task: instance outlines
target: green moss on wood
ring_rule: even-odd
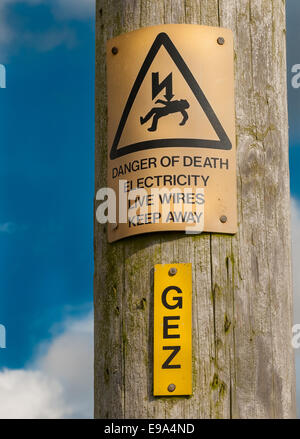
[[[226,314],[225,313],[224,324],[224,330],[226,334],[229,330],[231,325],[231,321],[228,318]]]

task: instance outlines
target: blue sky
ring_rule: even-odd
[[[0,164],[0,322],[7,327],[7,349],[0,349],[0,368],[22,369],[32,358],[41,341],[51,340],[62,332],[63,326],[56,324],[70,318],[83,319],[91,309],[93,298],[93,229],[94,155],[94,37],[93,1],[80,1],[77,14],[71,1],[59,0],[54,2],[22,1],[1,0],[0,13],[0,26],[4,22],[8,37],[0,33],[0,63],[5,64],[7,73],[7,89],[1,89],[0,119],[1,123]]]
[[[94,155],[94,0],[0,0],[0,63],[5,64],[7,71],[7,89],[0,89],[0,125],[1,131],[0,156],[0,323],[7,327],[7,348],[0,351],[0,383],[9,383],[11,389],[18,389],[20,402],[24,400],[30,389],[35,388],[38,396],[28,417],[92,417],[92,392],[85,391],[92,386],[93,225]],[[298,123],[300,108],[300,89],[291,88],[291,66],[300,62],[300,36],[298,24],[300,17],[300,1],[288,0],[288,16],[287,31],[290,126],[290,155],[294,261],[299,259],[300,237],[296,233],[300,225],[300,174],[297,169],[300,158],[300,127]],[[6,408],[18,413],[15,401],[5,394]],[[297,294],[295,305],[296,321],[300,322],[300,301]],[[300,276],[294,275],[295,291],[300,289]],[[75,370],[71,379],[66,371],[69,366]],[[300,379],[300,361],[296,352],[298,374]]]
[[[296,89],[292,88],[291,83],[291,79],[293,75],[291,71],[293,65],[300,64],[299,48],[300,44],[299,22],[300,16],[300,2],[297,0],[287,0],[287,57],[288,79],[288,93],[289,115],[289,123],[290,127],[289,131],[290,141],[290,168],[291,190],[291,195],[300,200],[300,176],[297,167],[300,162],[300,128],[299,124],[300,104],[300,88]]]
[[[8,346],[19,345],[21,349],[7,349],[3,354],[8,367],[20,367],[36,342],[36,330],[38,326],[38,337],[47,337],[47,329],[54,318],[62,317],[63,305],[68,303],[78,308],[84,302],[92,302],[92,265],[93,147],[93,26],[74,23],[71,24],[81,37],[71,50],[63,43],[49,52],[20,47],[7,61],[7,90],[1,90],[1,130],[6,142],[1,142],[0,185],[1,200],[0,223],[12,222],[12,233],[0,234],[2,255],[0,273],[1,291],[10,291],[1,298],[0,319],[8,328]],[[50,26],[53,22],[45,7],[28,8],[18,5],[16,14],[31,15],[28,26],[38,20],[39,14],[46,17]],[[15,315],[16,305],[22,310],[17,319],[6,321]],[[23,331],[19,331],[21,323]]]

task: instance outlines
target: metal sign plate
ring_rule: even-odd
[[[154,280],[154,396],[173,395],[192,395],[192,269],[191,264],[165,264],[163,265],[155,265]]]
[[[237,228],[236,171],[233,42],[232,30],[196,25],[172,24],[144,28],[120,36],[108,41],[107,46],[108,128],[108,187],[115,190],[117,203],[117,226],[108,227],[109,242],[140,233],[171,230],[185,230],[188,223],[195,224],[195,230],[225,233],[235,233]],[[186,192],[192,195],[157,196],[157,203],[153,208],[153,199],[155,190]],[[131,206],[125,217],[121,211],[122,207]],[[140,198],[128,201],[134,190]]]

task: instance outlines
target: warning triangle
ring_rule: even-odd
[[[232,144],[208,100],[196,80],[178,51],[167,34],[162,31],[156,38],[148,53],[135,81],[127,101],[116,133],[110,153],[110,160],[135,152],[148,149],[167,147],[175,147],[206,148],[228,150],[232,149]],[[131,144],[118,148],[121,137],[129,115],[137,95],[144,80],[158,52],[162,46],[164,47],[179,70],[205,114],[213,128],[219,140],[213,140],[194,138],[168,138],[149,140]]]

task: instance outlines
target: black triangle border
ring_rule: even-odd
[[[209,148],[227,150],[232,149],[232,144],[214,111],[202,90],[181,56],[169,37],[165,32],[161,32],[157,36],[147,55],[134,83],[123,112],[113,143],[110,153],[110,159],[113,160],[119,157],[142,150],[165,147],[190,147]],[[121,148],[117,149],[121,136],[133,104],[142,83],[151,65],[161,46],[164,46],[167,51],[186,81],[214,129],[220,140],[190,139],[181,138],[163,139],[158,139],[131,144]]]

